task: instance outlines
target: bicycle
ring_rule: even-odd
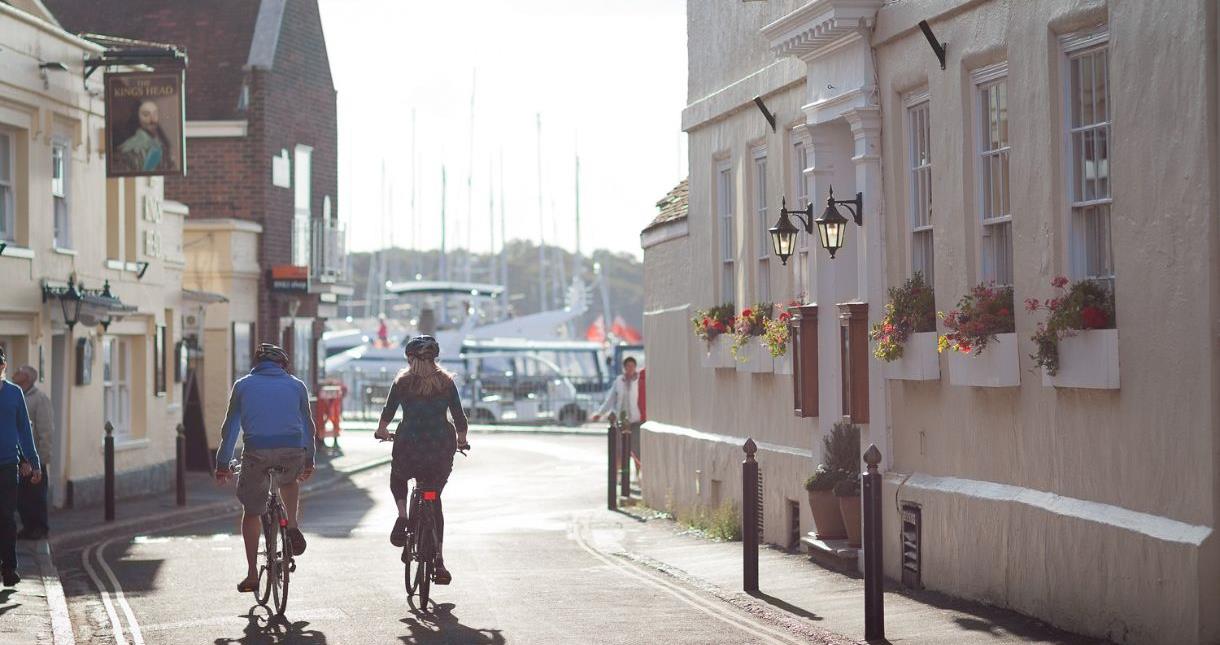
[[[435,487],[421,485],[417,479],[408,506],[408,538],[402,552],[401,560],[404,564],[404,583],[407,593],[409,605],[418,610],[427,611],[431,583],[435,574],[436,546],[440,541],[437,531],[438,522],[435,515],[440,493]],[[458,447],[458,452],[464,456],[470,448],[469,443]],[[415,572],[412,576],[412,562],[415,562]],[[418,607],[411,599],[418,599]]]
[[[279,496],[278,487],[272,484],[266,511],[260,516],[263,530],[263,549],[258,553],[262,561],[258,571],[258,584],[254,593],[258,605],[269,609],[268,600],[272,601],[276,616],[283,616],[287,605],[290,576],[296,567],[288,532],[287,516]],[[277,475],[285,472],[283,467],[267,468],[267,475],[274,481]],[[232,467],[234,473],[240,476],[240,463]]]

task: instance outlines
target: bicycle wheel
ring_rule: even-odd
[[[413,587],[419,603],[418,608],[423,611],[427,610],[430,588],[432,569],[432,563],[434,555],[434,543],[432,537],[430,517],[425,511],[418,526],[417,537],[417,548],[415,556],[416,568]]]
[[[276,583],[272,587],[274,594],[274,602],[277,615],[282,616],[286,609],[288,599],[289,585],[292,563],[290,550],[291,546],[286,525],[280,525],[278,529],[278,544],[275,570],[276,574]]]
[[[272,592],[273,578],[271,574],[273,561],[275,537],[276,532],[272,526],[270,516],[266,513],[261,516],[263,535],[263,550],[260,554],[262,562],[258,571],[258,589],[255,593],[256,601],[260,606],[266,607]]]

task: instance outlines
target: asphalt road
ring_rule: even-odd
[[[234,590],[245,569],[236,517],[204,519],[179,527],[149,527],[147,533],[92,545],[84,550],[56,555],[78,642],[167,643],[557,643],[798,643],[795,637],[677,581],[609,553],[633,520],[604,510],[604,440],[599,437],[524,435],[473,435],[470,458],[459,457],[444,496],[446,512],[446,561],[455,578],[451,586],[434,586],[431,613],[413,612],[406,602],[399,551],[387,542],[395,511],[388,490],[388,466],[373,470],[305,499],[302,526],[310,543],[292,579],[290,604],[283,623],[269,621],[265,611],[254,607],[253,597]]]

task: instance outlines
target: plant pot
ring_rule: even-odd
[[[702,360],[702,366],[712,368],[731,368],[735,367],[736,363],[731,353],[731,336],[725,334],[721,334],[714,339],[703,343],[703,346],[705,351]]]
[[[994,341],[990,342],[982,353],[973,353],[965,354],[952,350],[947,351],[950,381],[951,385],[990,387],[1015,387],[1020,385],[1020,375],[1018,355],[1018,341],[1015,333],[1004,333],[997,335]]]
[[[847,535],[839,505],[832,491],[807,491],[811,510],[815,526],[815,536],[820,540],[844,539]]]
[[[1059,367],[1056,375],[1050,376],[1043,370],[1043,385],[1064,388],[1119,389],[1118,336],[1117,328],[1104,330],[1083,330],[1058,341]]]
[[[940,367],[939,354],[937,350],[937,332],[924,332],[912,334],[904,345],[902,358],[886,363],[884,372],[887,379],[894,380],[940,380]]]
[[[736,359],[736,367],[738,371],[750,373],[773,372],[774,361],[760,337],[751,337],[738,351]]]
[[[845,527],[849,547],[861,547],[862,519],[861,499],[859,495],[848,497],[837,497],[838,506],[841,514],[841,519]]]
[[[791,344],[786,349],[785,353],[778,357],[774,357],[774,373],[782,375],[791,375],[793,371]]]

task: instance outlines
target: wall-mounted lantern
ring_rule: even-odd
[[[780,218],[776,225],[769,230],[772,237],[773,249],[784,265],[796,247],[796,238],[800,230],[790,221],[790,216],[796,215],[806,233],[812,234],[814,224],[818,229],[818,235],[821,246],[827,250],[833,260],[838,249],[842,248],[845,240],[848,220],[837,210],[836,205],[847,206],[857,226],[862,226],[862,193],[857,192],[854,200],[835,200],[833,196],[833,187],[831,187],[827,201],[827,207],[819,219],[813,220],[813,204],[809,203],[804,209],[795,211],[786,209],[786,199],[782,200]]]

